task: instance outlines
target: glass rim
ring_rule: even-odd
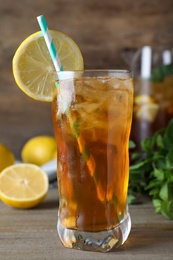
[[[85,77],[95,77],[110,76],[114,77],[113,76],[121,78],[133,78],[133,72],[129,70],[124,69],[86,69],[82,70],[72,70],[60,71],[56,71],[52,72],[52,76],[60,78],[58,79],[61,80],[69,78],[74,78],[79,76],[77,75],[82,75]]]
[[[92,72],[90,73],[97,72],[107,72],[118,73],[116,72],[121,73],[125,73],[129,74],[133,72],[132,71],[127,69],[84,69],[82,70],[70,70],[56,71],[52,72],[53,74],[62,73],[77,72],[75,73],[82,72]]]

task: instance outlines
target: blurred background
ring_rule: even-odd
[[[60,30],[73,38],[83,53],[85,64],[85,68],[90,69],[95,68],[128,69],[133,51],[145,45],[156,47],[173,48],[173,0],[140,0],[136,1],[126,0],[109,0],[105,1],[99,0],[32,0],[0,0],[0,15],[1,19],[0,28],[0,142],[8,146],[15,154],[16,158],[20,159],[20,154],[21,148],[26,141],[33,136],[40,135],[53,135],[53,127],[51,117],[51,104],[35,101],[26,96],[16,85],[13,78],[11,66],[13,56],[20,43],[29,35],[39,30],[36,16],[44,14],[50,29]]]

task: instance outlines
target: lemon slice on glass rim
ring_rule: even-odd
[[[16,82],[20,89],[26,94],[32,98],[41,101],[52,102],[52,73],[55,72],[55,69],[43,36],[42,32],[38,31],[30,36],[24,40],[18,48],[14,55],[12,65],[13,74]],[[80,50],[76,43],[68,36],[61,32],[53,30],[49,30],[61,63],[64,70],[83,70],[84,66],[83,58]]]
[[[39,167],[33,164],[19,163],[21,164],[16,164],[8,167],[3,170],[0,176],[0,198],[3,202],[9,206],[22,209],[31,208],[41,203],[41,202],[45,197],[48,191],[49,185],[47,174]]]

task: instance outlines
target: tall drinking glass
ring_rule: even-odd
[[[129,175],[129,165],[128,144],[131,126],[133,99],[133,82],[131,73],[127,71],[105,70],[93,70],[91,71],[81,71],[59,72],[54,76],[58,79],[54,81],[53,92],[53,96],[52,111],[55,135],[57,142],[57,154],[58,166],[57,173],[58,179],[59,201],[58,221],[57,228],[59,236],[62,242],[66,247],[93,251],[107,252],[119,246],[125,242],[129,234],[131,227],[131,222],[127,204],[127,195]]]

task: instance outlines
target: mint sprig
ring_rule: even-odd
[[[144,193],[149,195],[152,199],[153,204],[157,213],[160,213],[167,218],[173,220],[173,118],[169,123],[167,127],[156,132],[153,137],[144,139],[141,144],[143,150],[139,153],[131,153],[131,159],[135,161],[130,167],[129,195],[129,203],[135,201],[139,193]]]

